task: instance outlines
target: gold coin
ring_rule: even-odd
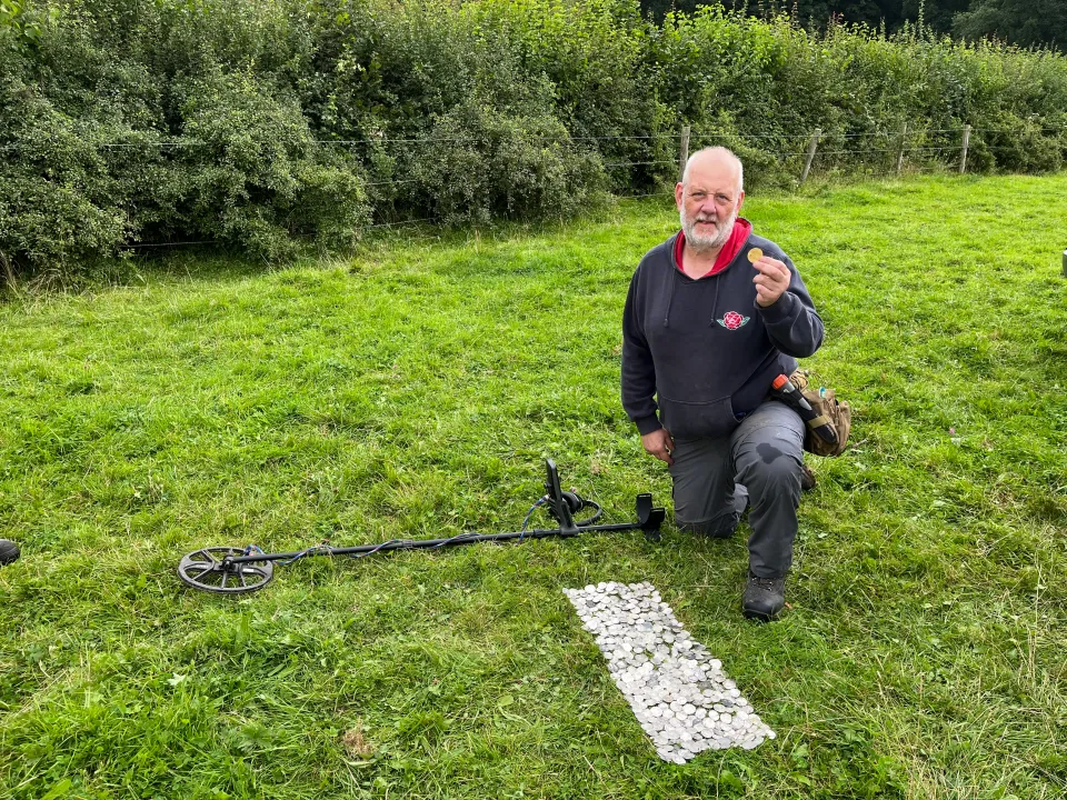
[[[759,247],[750,249],[747,255],[748,260],[753,264],[754,264],[763,257],[764,253]]]

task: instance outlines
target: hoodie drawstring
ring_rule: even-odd
[[[715,276],[716,282],[716,289],[713,302],[712,313],[709,323],[709,327],[712,327],[717,320],[716,313],[717,315],[717,306],[723,275],[719,275]]]
[[[668,299],[663,320],[663,327],[665,328],[669,327],[669,315],[675,289],[675,283],[677,279],[675,274],[676,270],[671,270],[666,273],[666,278],[669,283],[668,292]]]

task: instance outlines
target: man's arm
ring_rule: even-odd
[[[638,312],[638,271],[631,281],[625,304],[622,325],[623,339],[621,377],[621,397],[623,407],[628,416],[637,426],[642,436],[662,428],[657,416],[657,406],[653,398],[656,391],[655,370],[651,352],[644,335]]]
[[[637,291],[638,279],[636,273],[630,285],[623,316],[623,343],[621,380],[622,400],[624,409],[637,426],[640,433],[643,448],[653,456],[669,465],[673,464],[674,443],[668,431],[662,428],[656,413],[657,407],[653,397],[656,390],[654,365],[651,352],[643,333],[637,309]]]
[[[781,260],[765,256],[754,264],[757,274],[754,280],[757,292],[756,307],[762,317],[769,337],[774,345],[785,354],[799,359],[812,355],[822,343],[824,332],[824,325],[796,268],[786,256]]]

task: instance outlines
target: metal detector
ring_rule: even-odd
[[[562,491],[556,464],[549,458],[545,463],[546,468],[545,493],[531,508],[521,531],[495,534],[464,533],[448,538],[420,540],[391,540],[380,544],[349,547],[334,547],[323,544],[295,552],[267,554],[254,545],[243,548],[229,547],[210,547],[195,551],[183,557],[178,567],[178,575],[185,584],[202,591],[225,594],[238,594],[261,589],[273,580],[274,562],[284,565],[290,564],[301,558],[322,555],[361,558],[375,553],[399,550],[428,549],[490,541],[498,542],[542,538],[555,536],[572,537],[584,532],[613,532],[642,530],[649,541],[660,541],[659,529],[665,517],[664,507],[653,507],[652,495],[646,492],[636,496],[637,523],[594,525],[602,514],[602,507],[571,492]],[[558,528],[526,530],[526,526],[534,510],[543,505],[559,524]],[[579,521],[573,517],[588,508],[595,510],[592,515]]]

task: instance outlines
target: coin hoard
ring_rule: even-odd
[[[723,663],[690,635],[655,588],[648,582],[629,584],[605,582],[579,589],[564,589],[584,626],[592,635],[608,663],[608,671],[662,760],[682,765],[701,752],[736,747],[751,749],[776,736],[722,669]]]
[[[749,250],[747,257],[748,259],[753,265],[763,257],[764,253],[760,248],[756,247]]]

